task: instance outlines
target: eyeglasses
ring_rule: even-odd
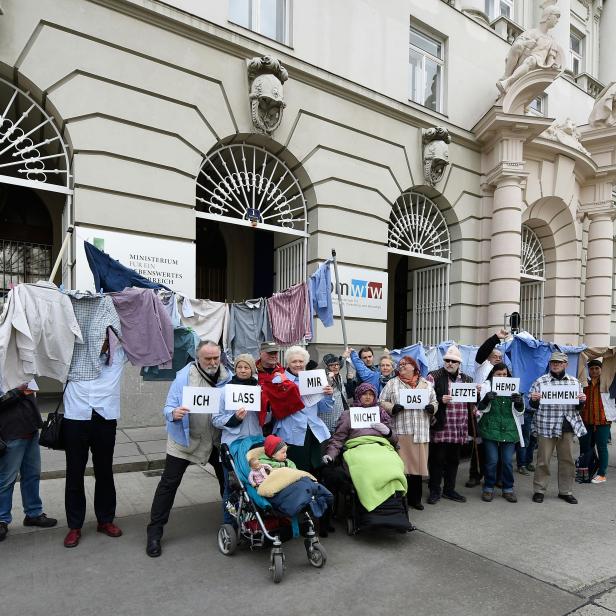
[[[446,359],[445,358],[444,363],[457,364],[461,363],[460,362],[456,360]]]
[[[398,367],[412,366],[414,365],[409,362],[400,362],[398,365]]]

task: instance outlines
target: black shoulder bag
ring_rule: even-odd
[[[64,392],[66,389],[66,385],[65,385],[62,396],[54,412],[49,413],[41,429],[39,437],[39,445],[55,450],[65,450],[62,430],[63,414],[58,411],[62,403]]]

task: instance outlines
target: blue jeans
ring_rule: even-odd
[[[12,519],[11,511],[14,486],[18,475],[20,475],[20,487],[24,512],[27,517],[36,517],[43,513],[42,502],[40,498],[39,491],[41,464],[38,436],[38,431],[32,439],[16,439],[7,441],[7,449],[5,455],[0,458],[0,522],[11,523]]]
[[[513,492],[514,477],[513,474],[513,457],[515,449],[515,443],[509,442],[499,442],[487,439],[483,439],[485,454],[484,485],[483,490],[487,492],[493,492],[497,478],[497,468],[499,457],[499,448],[501,453],[502,475],[503,492]]]
[[[534,450],[536,449],[537,445],[536,437],[531,435],[531,424],[534,414],[534,410],[530,410],[526,409],[524,415],[524,422],[521,427],[525,445],[523,448],[520,443],[516,444],[516,460],[518,468],[532,463],[533,461]]]

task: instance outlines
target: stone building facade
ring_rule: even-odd
[[[303,279],[336,249],[345,291],[353,294],[352,280],[373,281],[380,291],[371,307],[349,304],[346,321],[350,344],[398,347],[418,341],[434,344],[447,339],[476,344],[513,312],[520,311],[524,328],[549,341],[606,345],[616,340],[613,182],[616,177],[616,131],[610,86],[616,78],[616,57],[609,43],[616,38],[616,0],[501,1],[253,0],[2,0],[0,23],[0,235],[0,295],[14,282],[49,276],[63,243],[67,244],[55,280],[73,288],[91,284],[81,245],[86,238],[127,263],[193,297],[232,301],[270,294]],[[562,52],[561,62],[533,69],[501,90],[506,65],[523,33],[540,27],[552,6],[559,14],[547,32]],[[160,406],[161,388],[141,383],[132,371],[125,387],[130,400],[127,423],[149,423],[141,409]],[[330,329],[318,323],[311,351],[316,357],[341,345],[339,321]],[[600,108],[608,111],[590,125],[591,112]]]

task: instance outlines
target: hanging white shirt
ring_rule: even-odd
[[[123,349],[118,345],[115,350],[111,365],[107,364],[107,354],[102,354],[100,358],[101,364],[101,375],[94,380],[80,381],[69,381],[64,394],[64,418],[75,420],[91,420],[93,409],[106,420],[120,419],[120,390],[122,373],[127,359]]]

